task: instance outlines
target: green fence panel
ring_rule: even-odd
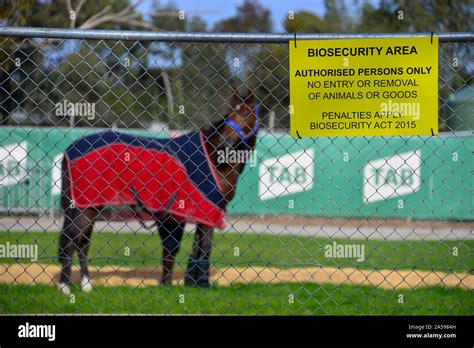
[[[229,208],[229,213],[240,214],[253,214],[362,217],[472,220],[474,215],[472,194],[474,161],[471,154],[474,147],[474,138],[470,136],[410,137],[370,137],[301,139],[296,140],[286,135],[277,136],[266,134],[260,136],[256,150],[256,165],[247,167],[239,181],[236,197]]]
[[[273,215],[284,214],[293,215],[395,218],[473,220],[473,201],[472,197],[474,161],[471,154],[474,149],[474,136],[404,137],[375,137],[294,139],[287,135],[260,134],[256,151],[239,180],[236,196],[227,209],[230,214],[255,215]],[[98,131],[98,129],[24,128],[13,128],[5,127],[0,130],[0,207],[12,211],[16,208],[20,210],[50,209],[58,206],[60,189],[60,163],[63,151],[74,140],[83,135]],[[146,136],[162,137],[168,134],[145,131],[126,130]]]
[[[59,208],[61,161],[64,150],[76,139],[87,134],[98,132],[100,129],[77,128],[73,129],[48,127],[33,128],[2,127],[0,131],[0,208],[11,210],[35,212]],[[168,134],[138,130],[123,130],[123,132],[138,134],[151,137],[162,137]]]

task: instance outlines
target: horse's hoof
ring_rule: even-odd
[[[58,286],[59,291],[64,294],[66,295],[70,295],[71,292],[70,289],[69,285],[68,285],[64,283],[60,283]]]
[[[187,275],[186,277],[185,275],[185,280],[184,282],[185,286],[192,287],[204,288],[208,288],[210,287],[210,283],[208,278],[204,278],[204,277],[200,279],[196,279],[196,277],[191,277]]]
[[[203,281],[198,281],[196,285],[197,287],[202,288],[209,288],[211,285],[209,281],[210,280],[201,280]]]
[[[210,268],[208,260],[197,260],[191,257],[188,263],[188,267],[185,274],[185,285],[191,287],[207,288],[210,287],[209,276],[209,268]]]
[[[83,277],[81,281],[81,288],[85,293],[89,293],[93,288],[89,277]]]
[[[166,286],[168,285],[172,285],[172,279],[169,277],[165,278],[160,279],[160,285]]]
[[[185,281],[185,285],[189,287],[201,288],[205,289],[206,288],[210,288],[210,286],[211,286],[209,282],[193,282],[195,283],[188,282],[186,283]]]

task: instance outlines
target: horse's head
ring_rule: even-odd
[[[243,144],[245,147],[249,147],[249,142],[252,137],[256,135],[258,128],[258,108],[253,94],[249,93],[244,98],[235,90],[232,100],[231,108],[228,116],[225,120],[224,125],[220,132],[219,148],[225,147],[234,148],[238,147]]]

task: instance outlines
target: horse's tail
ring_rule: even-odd
[[[62,161],[61,170],[62,185],[61,190],[60,203],[61,209],[64,215],[64,222],[63,227],[60,233],[59,244],[58,257],[60,261],[69,256],[68,248],[71,244],[71,228],[73,228],[75,211],[76,211],[75,207],[70,203],[72,203],[71,196],[71,188],[66,155],[65,154]]]

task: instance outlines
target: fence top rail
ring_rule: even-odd
[[[89,30],[62,28],[7,27],[0,27],[0,37],[48,38],[65,39],[82,39],[136,41],[186,42],[214,42],[237,43],[286,43],[291,40],[345,39],[366,38],[418,37],[435,35],[439,37],[439,42],[474,42],[474,32],[464,32],[442,33],[437,32],[405,33],[373,33],[339,34],[330,33],[324,34],[290,33],[239,33],[169,32],[132,31],[118,30]]]

